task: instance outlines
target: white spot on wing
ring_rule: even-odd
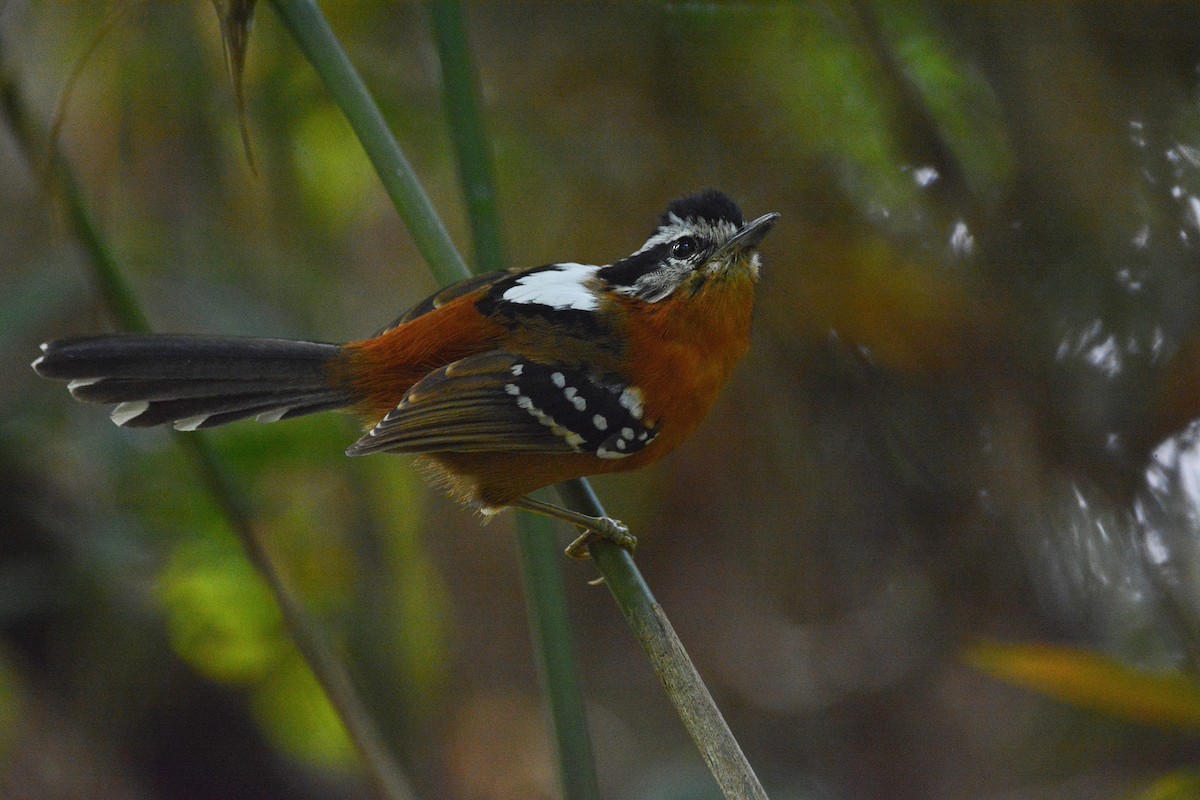
[[[543,305],[559,310],[567,309],[589,311],[597,309],[599,305],[598,296],[585,284],[598,270],[599,266],[574,263],[563,263],[522,276],[517,281],[515,285],[505,291],[501,298],[512,303]]]
[[[626,408],[635,419],[641,419],[644,412],[641,390],[637,387],[629,387],[623,391],[619,397],[619,401],[622,406]]]
[[[592,419],[593,424],[597,429],[602,431],[607,429],[608,425],[607,419],[603,416],[599,414],[595,414]]]
[[[552,424],[549,425],[553,433],[563,438],[574,450],[578,451],[579,447],[584,441],[583,437],[559,424],[553,422],[553,418],[549,418]]]
[[[515,395],[517,406],[525,410],[541,424],[549,428],[552,433],[564,439],[573,450],[579,451],[579,447],[584,441],[582,436],[560,424],[551,416],[536,406],[530,396],[520,394],[520,388],[513,384],[507,384],[505,388],[509,394]]]
[[[150,405],[148,401],[138,401],[134,402],[124,402],[117,405],[111,413],[111,417],[114,423],[120,426],[124,426],[129,422],[148,410]]]
[[[183,431],[195,431],[207,420],[210,415],[198,415],[176,421],[173,426],[176,430]]]

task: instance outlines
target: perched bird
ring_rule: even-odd
[[[583,476],[636,469],[661,459],[695,431],[748,347],[755,288],[761,263],[758,246],[780,215],[771,212],[746,224],[736,203],[712,189],[673,201],[646,242],[628,257],[603,266],[569,262],[474,277],[433,294],[374,337],[346,344],[175,334],[118,334],[65,339],[45,343],[32,368],[43,377],[66,380],[71,394],[80,401],[116,404],[111,418],[123,428],[169,424],[188,432],[252,417],[266,423],[333,409],[347,409],[367,421],[366,433],[346,451],[353,456],[382,452],[418,453],[437,484],[487,515],[510,506],[565,520],[588,531],[568,551],[581,556],[590,537],[598,534],[631,548],[634,541],[623,524],[606,517],[592,517],[526,497],[538,488]]]

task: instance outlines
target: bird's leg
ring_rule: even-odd
[[[511,503],[511,507],[538,514],[565,522],[583,529],[584,533],[572,542],[565,551],[569,557],[583,559],[589,558],[588,544],[599,539],[607,540],[632,553],[636,550],[637,540],[630,532],[625,524],[609,517],[594,517],[531,498],[523,497]]]

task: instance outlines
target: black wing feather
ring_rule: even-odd
[[[380,452],[515,452],[554,454],[587,453],[606,458],[620,458],[637,452],[654,440],[655,424],[643,420],[636,389],[602,380],[583,367],[541,363],[511,353],[496,351],[466,358],[435,371],[412,387],[398,406],[347,451],[351,456]]]
[[[508,276],[508,272],[498,271],[475,276],[439,290],[411,308],[391,323],[377,332],[374,336],[378,336],[439,308],[481,287],[493,284]]]

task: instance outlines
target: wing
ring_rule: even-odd
[[[494,272],[473,277],[447,287],[431,295],[375,334],[379,336],[473,293],[480,292],[477,308],[480,314],[508,326],[551,323],[559,328],[567,327],[578,331],[581,337],[593,339],[603,326],[598,315],[594,314],[599,302],[594,286],[596,274],[602,267],[571,262],[550,264],[531,268]]]
[[[498,271],[472,277],[439,290],[411,308],[391,323],[374,335],[379,336],[401,325],[439,308],[482,287],[494,284],[511,276],[510,272]]]
[[[636,453],[652,442],[657,434],[655,423],[644,419],[639,389],[605,381],[584,368],[536,362],[511,353],[495,351],[464,358],[429,374],[408,391],[398,406],[347,451],[350,456],[386,451],[420,453],[445,452],[499,452],[556,454],[587,453],[603,458],[620,458]]]

